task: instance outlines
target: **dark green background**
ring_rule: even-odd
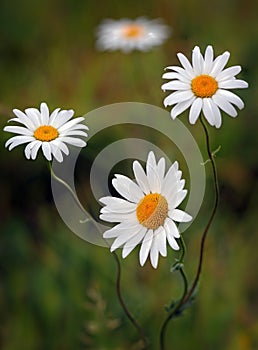
[[[213,149],[222,146],[216,158],[219,172],[221,195],[220,207],[208,238],[201,285],[196,303],[179,319],[170,324],[167,340],[169,349],[201,349],[254,350],[258,348],[257,248],[258,244],[257,219],[257,173],[258,49],[257,2],[236,0],[198,1],[107,1],[103,2],[75,0],[58,1],[2,0],[0,6],[0,130],[12,116],[12,108],[24,109],[30,106],[38,107],[43,100],[52,108],[73,108],[79,116],[99,107],[115,102],[136,101],[154,104],[161,107],[165,95],[160,88],[164,66],[178,64],[176,53],[180,51],[189,56],[194,45],[199,45],[203,51],[208,44],[214,45],[216,56],[226,50],[231,52],[230,65],[240,64],[244,68],[239,76],[249,82],[249,89],[238,91],[246,106],[235,120],[224,114],[222,129],[209,128]],[[82,241],[67,228],[59,216],[53,202],[49,174],[45,159],[40,155],[35,162],[24,159],[23,146],[8,152],[3,145],[10,135],[1,132],[0,231],[0,347],[5,350],[139,349],[137,333],[122,313],[115,294],[115,278],[116,266],[110,253],[104,249]],[[177,254],[169,249],[168,259],[161,258],[158,270],[153,270],[148,262],[142,269],[138,264],[137,248],[128,258],[122,261],[123,276],[122,287],[128,306],[144,328],[154,350],[158,349],[158,333],[165,314],[164,305],[181,294],[180,276],[168,272]],[[160,17],[174,29],[172,35],[165,45],[150,52],[125,55],[119,52],[109,53],[96,52],[94,47],[96,26],[106,17],[117,19],[124,17],[134,18],[142,15],[152,18]],[[209,167],[207,163],[207,189],[203,206],[195,222],[184,235],[187,247],[186,270],[191,280],[196,269],[201,233],[211,209],[213,195]],[[85,151],[90,164],[83,162],[82,167],[86,179],[91,161],[107,140],[107,134],[92,141]],[[198,122],[191,130],[206,157],[202,130]],[[82,199],[89,186],[80,172],[79,183]],[[110,132],[110,139],[121,136],[122,131]],[[190,129],[186,113],[179,117]]]

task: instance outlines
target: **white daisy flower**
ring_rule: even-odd
[[[171,66],[165,68],[173,71],[163,74],[163,78],[173,80],[162,85],[162,90],[173,90],[175,91],[164,99],[164,103],[165,107],[175,105],[171,111],[171,117],[174,119],[188,108],[190,107],[189,120],[191,124],[195,124],[201,112],[202,111],[209,124],[218,128],[221,126],[222,121],[220,109],[232,117],[237,117],[237,111],[234,105],[241,109],[245,106],[243,102],[237,95],[227,90],[238,88],[248,88],[248,83],[235,77],[241,70],[241,66],[234,66],[224,69],[230,57],[230,53],[226,51],[214,59],[214,55],[212,46],[207,46],[203,57],[198,46],[193,49],[192,56],[192,65],[183,53],[177,54],[179,60],[183,67]]]
[[[123,175],[115,175],[112,183],[117,192],[126,199],[109,196],[101,198],[99,201],[105,205],[101,210],[100,219],[110,222],[119,223],[119,224],[104,232],[104,239],[115,238],[111,248],[111,252],[123,245],[122,256],[124,259],[137,245],[141,243],[139,255],[140,264],[143,266],[149,255],[153,267],[157,269],[159,254],[166,257],[167,253],[166,240],[174,250],[178,250],[179,246],[176,239],[180,237],[179,231],[174,221],[179,222],[186,222],[191,221],[192,217],[184,211],[177,209],[187,194],[187,190],[183,189],[186,181],[181,179],[182,172],[178,168],[178,162],[174,162],[165,175],[165,159],[161,158],[157,163],[153,152],[150,152],[146,164],[146,174],[138,160],[133,162],[133,171],[135,176],[136,182]]]
[[[87,126],[79,123],[84,120],[83,116],[70,120],[74,114],[74,110],[60,110],[60,108],[55,109],[50,115],[47,104],[43,102],[40,106],[40,110],[33,108],[28,108],[23,112],[14,108],[13,113],[18,117],[8,120],[18,122],[24,126],[5,126],[4,131],[15,133],[19,135],[11,138],[6,142],[5,147],[11,150],[15,147],[22,144],[28,143],[25,148],[25,155],[27,159],[35,159],[41,146],[45,158],[50,161],[52,160],[52,155],[59,162],[63,162],[63,156],[62,152],[67,155],[69,154],[69,150],[66,144],[70,144],[79,147],[85,147],[87,143],[76,136],[87,137],[87,133],[82,130],[88,130]]]
[[[169,27],[163,24],[161,20],[157,19],[153,20],[149,20],[143,17],[141,17],[134,20],[126,19],[128,18],[117,20],[105,19],[98,28],[97,33],[97,40],[96,45],[98,49],[111,51],[120,50],[125,53],[129,53],[133,50],[148,51],[154,47],[160,45],[168,38],[170,31]]]

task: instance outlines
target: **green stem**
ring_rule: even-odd
[[[121,287],[121,265],[118,256],[115,251],[112,254],[116,262],[117,266],[116,292],[118,297],[118,299],[120,304],[123,310],[127,317],[131,322],[136,329],[143,343],[143,345],[142,349],[144,350],[148,348],[148,345],[147,340],[142,329],[130,312],[127,307],[122,296]],[[88,213],[86,212],[84,208],[81,204],[73,190],[67,183],[56,175],[53,170],[51,166],[51,163],[49,161],[49,165],[51,176],[66,188],[72,196],[78,206],[86,216],[88,221],[90,219],[97,229],[100,235],[102,236],[102,235],[96,222],[92,216]],[[109,243],[103,238],[108,246],[110,247]]]
[[[183,265],[186,249],[184,241],[182,237],[180,237],[179,241],[181,246],[182,252],[180,259],[178,260],[176,264],[180,264],[178,269],[183,281],[183,292],[181,297],[178,302],[175,306],[173,310],[166,318],[161,328],[160,335],[160,348],[161,350],[165,350],[165,337],[168,325],[171,319],[176,315],[176,311],[179,311],[179,307],[177,306],[181,305],[187,293],[188,287],[188,281],[186,275],[184,271],[184,265]]]
[[[219,199],[219,188],[218,179],[215,160],[214,159],[214,155],[211,148],[208,130],[202,116],[200,116],[200,120],[205,134],[206,145],[208,156],[212,166],[212,169],[214,185],[215,196],[213,208],[210,217],[202,235],[200,250],[199,261],[197,271],[193,282],[191,288],[188,290],[190,291],[184,290],[183,296],[179,302],[167,318],[164,323],[161,331],[160,342],[160,346],[161,350],[165,350],[165,344],[164,340],[166,328],[169,322],[176,314],[180,312],[186,303],[189,302],[195,291],[199,282],[202,270],[204,256],[204,252],[205,244],[208,232],[216,213],[218,207]],[[185,280],[185,276],[181,273],[183,279]]]
[[[213,177],[215,194],[214,205],[210,217],[206,226],[203,233],[201,241],[200,254],[198,267],[196,275],[193,283],[191,288],[187,294],[183,302],[183,304],[187,303],[195,291],[196,288],[199,282],[200,276],[201,276],[204,254],[204,252],[205,244],[208,232],[216,213],[218,207],[219,199],[219,189],[218,178],[217,174],[216,165],[213,153],[211,149],[208,130],[202,117],[201,115],[200,120],[205,134],[207,151],[210,162],[211,161]]]

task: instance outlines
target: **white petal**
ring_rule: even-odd
[[[37,141],[34,145],[32,149],[31,150],[31,159],[34,160],[35,160],[39,149],[41,147],[42,143],[41,141]]]
[[[160,181],[161,185],[164,179],[165,171],[165,158],[163,157],[162,156],[158,162],[157,167],[158,174]]]
[[[116,178],[112,180],[112,183],[118,193],[128,200],[134,203],[138,203],[143,197],[143,193],[138,185],[132,181],[132,180],[125,176],[116,174]]]
[[[154,193],[160,193],[161,187],[161,180],[160,180],[157,166],[155,156],[153,152],[149,152],[149,153],[146,165],[146,169],[149,186],[151,192]]]
[[[190,110],[189,115],[189,121],[191,124],[195,124],[200,114],[202,107],[203,103],[201,98],[196,98],[193,103]]]
[[[123,248],[122,253],[122,257],[125,258],[129,255],[132,250],[142,241],[145,235],[147,230],[146,227],[144,227],[142,226],[141,230],[129,240],[126,243]]]
[[[62,125],[61,127],[58,127],[58,131],[61,133],[71,128],[75,125],[79,123],[85,119],[84,117],[77,117],[79,118],[75,118]],[[67,110],[67,114],[69,114],[68,112],[70,112],[70,115],[73,111],[68,111]]]
[[[101,213],[99,217],[103,220],[109,222],[117,223],[118,222],[127,221],[131,221],[132,225],[138,223],[138,221],[135,213],[126,213],[108,212],[104,212],[106,213]]]
[[[154,235],[152,245],[150,251],[150,259],[151,263],[154,268],[157,268],[158,265],[159,253],[157,245],[156,246],[154,239],[155,241],[155,237]]]
[[[166,235],[164,227],[160,226],[154,233],[154,241],[156,241],[152,244],[155,244],[160,254],[164,257],[167,255]]]
[[[189,74],[193,74],[193,69],[189,61],[186,57],[186,56],[181,53],[178,53],[177,56],[180,62],[184,68]]]
[[[203,73],[209,75],[212,67],[213,59],[214,55],[212,46],[210,45],[206,47],[205,53],[204,60]]]
[[[58,138],[52,141],[51,142],[51,143],[56,145],[63,153],[67,155],[69,154],[69,150],[65,143],[61,142],[60,138]]]
[[[241,66],[232,66],[224,70],[217,75],[216,80],[220,82],[221,80],[225,80],[231,78],[231,79],[241,71]]]
[[[212,99],[210,99],[210,104],[212,111],[212,113],[214,117],[214,125],[217,129],[218,128],[220,127],[222,123],[222,119],[220,110],[217,105],[216,105]]]
[[[176,225],[173,220],[172,220],[169,218],[165,220],[164,226],[167,236],[170,246],[174,249],[176,249],[178,246],[174,238],[180,238],[180,234]],[[172,245],[170,243],[171,241]]]
[[[136,206],[138,206],[134,203],[132,203],[120,198],[112,197],[104,197],[100,199],[101,202],[107,205],[107,206],[101,209],[101,213],[108,212],[127,213],[129,213],[136,210]]]
[[[61,151],[57,145],[51,141],[52,142],[49,142],[51,148],[51,152],[56,160],[59,162],[62,162],[63,160],[63,156]]]
[[[215,124],[215,117],[213,113],[213,110],[211,106],[211,101],[213,101],[209,98],[203,98],[203,108],[202,106],[203,113],[205,117],[211,126],[214,126]]]
[[[165,69],[169,69],[173,70],[179,74],[180,74],[182,80],[187,80],[185,81],[191,82],[192,78],[194,78],[194,74],[193,71],[189,72],[182,68],[183,67],[175,66],[168,66],[170,67],[166,67]]]
[[[165,176],[164,180],[162,184],[161,190],[161,194],[166,194],[167,185],[168,186],[170,186],[171,177],[174,181],[177,172],[178,170],[178,163],[176,160],[170,167],[168,170],[167,174]]]
[[[10,120],[14,120],[18,122],[23,124],[31,130],[35,130],[36,126],[37,128],[37,123],[32,119],[28,118],[28,116],[24,113],[21,111],[17,109],[13,109],[13,113],[18,117],[18,121],[16,118]]]
[[[17,133],[18,134],[28,136],[33,136],[33,132],[30,130],[24,127],[18,126],[5,126],[3,130],[7,132]]]
[[[193,93],[190,89],[186,91],[178,91],[174,92],[166,97],[163,102],[165,107],[178,103],[180,103],[186,101],[190,99],[195,96],[194,95]]]
[[[188,83],[189,85],[190,81],[188,76],[187,78],[186,76],[179,73],[173,72],[167,72],[162,75],[163,80],[164,79],[169,79],[171,80],[176,79],[182,81],[180,82]]]
[[[153,230],[148,230],[145,236],[141,245],[140,251],[139,252],[139,256],[140,264],[142,267],[145,263],[149,254],[152,245],[153,237]]]
[[[65,136],[61,136],[59,137],[60,141],[73,145],[79,147],[84,147],[86,146],[86,142],[78,138]]]
[[[209,75],[213,77],[215,77],[223,70],[229,59],[230,55],[230,53],[226,51],[221,55],[217,57],[214,61],[213,66]]]
[[[42,150],[44,155],[46,159],[50,161],[52,160],[51,149],[49,142],[42,142]]]
[[[192,98],[183,102],[177,104],[173,107],[171,111],[171,115],[172,119],[174,119],[179,115],[182,113],[194,102],[195,98],[196,97],[192,97]]]
[[[230,91],[226,90],[219,89],[218,91],[217,89],[216,95],[222,96],[224,98],[229,102],[235,104],[239,109],[243,109],[244,108],[244,104],[242,100],[235,94]]]
[[[64,123],[67,123],[72,117],[74,113],[74,111],[72,110],[62,110],[56,115],[51,124],[52,125],[56,128],[60,128],[65,125],[67,125]]]
[[[150,191],[147,177],[141,165],[138,161],[134,161],[133,164],[133,170],[135,177],[136,180],[139,186],[143,192],[143,193],[148,194],[150,193]]]
[[[178,209],[174,209],[169,213],[169,217],[173,220],[177,222],[188,222],[192,220],[192,217],[190,215],[183,211]]]
[[[161,88],[163,91],[170,90],[189,90],[190,88],[190,84],[188,83],[183,82],[176,80],[175,81],[171,81],[163,84],[161,87]]]
[[[54,122],[60,110],[60,108],[56,108],[51,114],[49,118],[49,124],[52,125],[53,125]]]
[[[220,82],[219,83],[219,88],[226,89],[244,88],[246,88],[248,87],[248,83],[243,80],[237,79],[231,79],[233,80],[228,80]]]
[[[81,136],[86,137],[89,135],[85,132],[80,130],[66,130],[68,131],[63,131],[61,135],[62,136]]]
[[[172,249],[177,250],[179,250],[180,249],[175,238],[171,233],[172,232],[169,232],[166,230],[167,239],[168,243]]]
[[[38,128],[41,124],[41,115],[39,110],[35,108],[29,108],[25,109],[25,112],[28,117],[29,121],[30,120],[34,127],[32,128],[34,129]]]
[[[200,51],[200,48],[197,46],[195,46],[192,52],[192,58],[193,70],[196,75],[198,75],[202,74],[204,61]]]
[[[139,223],[137,223],[133,224],[130,220],[126,221],[125,221],[116,225],[110,229],[104,232],[103,237],[106,238],[112,238],[117,237],[125,232],[127,232],[128,236],[132,235],[134,232],[138,231],[139,227]]]
[[[140,225],[138,225],[138,226],[133,232],[132,230],[123,232],[115,239],[111,247],[111,252],[115,250],[120,247],[127,242],[130,242],[132,238],[136,237],[140,236],[139,235],[142,231],[142,229],[147,229]],[[135,246],[134,244],[133,249]]]
[[[212,98],[215,104],[225,112],[230,115],[230,116],[235,117],[237,116],[237,112],[235,108],[223,97],[219,95],[215,94]]]
[[[169,205],[170,208],[175,208],[179,206],[177,205],[180,205],[182,201],[183,201],[187,194],[187,190],[183,190],[181,191],[176,193],[175,192],[171,198],[167,198]]]
[[[5,145],[6,149],[9,145],[9,149],[10,151],[15,147],[22,144],[36,140],[33,138],[35,137],[25,136],[15,136],[11,138],[5,143]]]
[[[47,105],[44,101],[42,104],[41,102],[40,109],[41,114],[40,116],[41,124],[44,125],[48,125],[49,123],[49,110]]]

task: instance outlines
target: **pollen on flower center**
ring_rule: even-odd
[[[138,25],[127,25],[123,30],[123,32],[124,36],[130,39],[131,38],[136,38],[141,36],[143,32],[143,30],[142,26]]]
[[[34,137],[38,140],[45,142],[48,142],[53,140],[57,138],[59,134],[57,130],[57,129],[50,125],[45,125],[37,128],[34,132]]]
[[[163,225],[168,212],[168,204],[166,198],[161,195],[157,193],[152,193],[145,196],[138,204],[136,211],[137,216],[139,223],[148,228],[154,230]]]
[[[191,87],[194,94],[198,97],[205,98],[210,97],[214,95],[218,88],[218,84],[216,80],[212,77],[208,75],[201,75],[194,78],[191,83]]]

